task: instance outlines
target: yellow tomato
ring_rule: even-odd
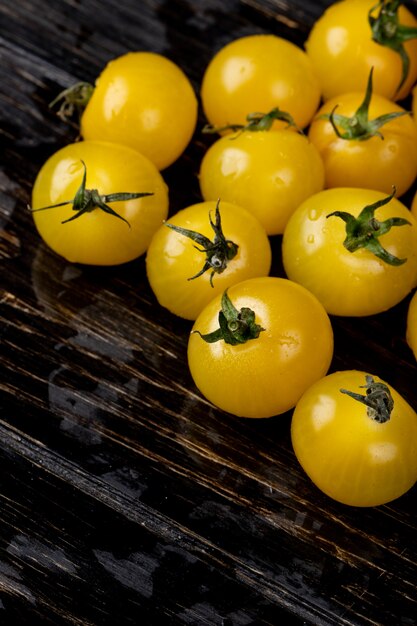
[[[366,189],[336,188],[323,191],[307,199],[294,213],[288,223],[284,233],[282,250],[284,267],[288,278],[301,284],[315,294],[330,314],[346,316],[368,316],[387,310],[401,301],[417,284],[417,222],[409,210],[397,199],[393,198],[375,211],[374,215],[368,215],[366,230],[362,232],[354,225],[353,230],[358,230],[359,241],[371,242],[375,249],[379,246],[395,257],[401,264],[390,264],[365,247],[350,250],[344,245],[347,225],[341,216],[330,215],[337,211],[357,218],[364,208],[388,199],[382,192]],[[385,221],[393,219],[407,220],[408,224],[394,225],[387,231]]]
[[[233,123],[244,124],[249,113],[269,111],[275,107],[290,113],[299,127],[303,128],[308,125],[319,105],[320,93],[318,82],[306,53],[292,43],[274,35],[262,34],[243,37],[233,41],[221,49],[213,58],[207,68],[203,77],[201,95],[204,112],[211,125],[218,127]],[[283,122],[275,122],[275,129],[283,126]]]
[[[363,101],[364,96],[363,92],[343,94],[327,101],[319,111],[309,130],[309,138],[318,150],[324,162],[326,187],[360,187],[378,190],[390,193],[394,185],[398,196],[403,195],[414,183],[417,173],[417,127],[409,115],[403,115],[390,120],[379,129],[384,139],[377,135],[363,140],[346,139],[338,137],[330,121],[326,119],[319,119],[323,115],[328,115],[337,107],[335,112],[340,115],[352,118]],[[373,94],[369,105],[369,121],[390,113],[405,113],[404,109],[378,94]],[[345,132],[339,127],[340,133]]]
[[[175,314],[187,319],[194,320],[204,307],[217,295],[222,293],[228,286],[249,278],[268,275],[271,263],[271,250],[268,238],[263,228],[256,218],[243,208],[226,202],[219,202],[219,212],[223,237],[214,250],[215,233],[211,222],[216,224],[215,214],[216,202],[202,202],[183,209],[176,214],[156,232],[147,251],[146,260],[147,273],[150,285],[160,304]],[[168,226],[194,231],[211,241],[200,243]],[[233,256],[228,251],[236,245]],[[209,254],[204,253],[205,244]],[[213,259],[211,265],[207,260]],[[205,266],[206,270],[199,275]]]
[[[168,214],[168,189],[158,170],[146,157],[128,147],[104,142],[86,141],[68,145],[51,156],[40,170],[33,187],[32,200],[33,217],[40,236],[57,253],[71,262],[98,265],[114,265],[133,260],[145,252],[154,233]],[[86,182],[87,191],[96,190],[102,196],[121,193],[153,193],[146,197],[113,202],[109,200],[105,203],[123,219],[118,218],[95,205],[71,221],[63,222],[76,216],[71,204],[82,182],[84,171],[83,162],[87,171]],[[60,206],[46,210],[38,209],[66,202],[65,206]]]
[[[305,392],[297,404],[292,417],[291,434],[295,454],[304,470],[316,486],[333,499],[348,505],[362,507],[376,506],[392,501],[407,492],[417,480],[417,414],[397,391],[376,377],[371,377],[377,385],[372,387],[367,373],[353,370],[335,372],[318,381]],[[390,393],[393,404],[389,417],[381,417],[380,411],[370,409],[361,401],[342,391],[342,389],[367,398],[375,406],[390,404],[390,400],[385,400],[378,383],[385,385]],[[378,423],[377,418],[386,420]]]
[[[197,100],[190,81],[179,67],[164,56],[149,52],[131,52],[111,61],[98,78],[92,95],[81,118],[81,133],[84,139],[108,141],[129,146],[139,151],[152,161],[160,169],[164,169],[178,159],[190,141],[196,125],[197,117]]]
[[[408,75],[401,88],[397,91],[401,81],[403,69],[400,55],[392,49],[372,40],[372,31],[368,19],[368,12],[373,9],[372,15],[376,16],[378,3],[374,0],[342,0],[331,5],[315,23],[306,42],[306,51],[318,76],[323,96],[327,100],[344,93],[363,90],[372,67],[374,67],[375,92],[389,99],[401,100],[408,95],[417,78],[417,39],[411,39],[403,44],[410,61]],[[400,25],[417,28],[417,20],[407,8],[400,5],[398,15]]]
[[[223,410],[241,417],[260,418],[281,414],[293,408],[304,391],[327,372],[333,353],[333,336],[331,324],[323,307],[313,295],[301,286],[282,278],[266,277],[247,280],[234,285],[226,293],[233,307],[239,314],[236,320],[230,319],[229,313],[222,318],[219,313],[224,311],[224,296],[217,295],[202,311],[195,322],[188,344],[188,360],[191,374],[197,387],[208,400]],[[232,337],[211,342],[204,336],[226,326]],[[254,337],[245,340],[249,335]]]
[[[211,146],[203,157],[200,172],[200,186],[202,195],[205,200],[212,200],[218,198],[243,206],[257,217],[269,235],[281,234],[291,214],[304,199],[323,189],[324,183],[324,170],[322,161],[316,148],[303,135],[285,130],[273,131],[245,131],[222,137]]]
[[[407,325],[406,336],[408,344],[413,352],[413,353],[417,360],[417,292],[415,292],[410,302],[408,310],[407,321]]]

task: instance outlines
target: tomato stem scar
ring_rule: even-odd
[[[389,421],[394,406],[394,402],[388,386],[386,384],[379,382],[375,382],[371,375],[366,375],[366,384],[360,387],[366,388],[366,395],[361,395],[346,389],[340,389],[340,392],[348,395],[354,399],[366,405],[367,409],[367,416],[379,423],[384,423]]]
[[[67,205],[72,203],[72,208],[76,213],[71,217],[61,222],[63,224],[75,220],[85,213],[90,212],[97,208],[102,210],[107,213],[112,215],[125,222],[130,228],[130,224],[126,219],[111,208],[107,203],[122,201],[126,201],[143,197],[153,195],[153,192],[128,193],[124,192],[116,193],[105,195],[101,195],[97,189],[86,189],[86,185],[87,169],[85,163],[81,160],[82,165],[84,170],[81,184],[76,193],[73,199],[56,204],[34,209],[28,206],[30,212],[34,212],[41,211]]]
[[[221,224],[221,218],[219,206],[220,202],[218,199],[215,210],[215,222],[213,222],[210,211],[209,216],[210,224],[215,234],[213,242],[207,237],[195,231],[174,225],[168,222],[165,225],[178,233],[191,239],[201,246],[201,248],[194,246],[198,251],[206,254],[206,258],[202,269],[196,274],[187,280],[192,280],[198,277],[211,268],[210,281],[211,288],[213,285],[213,278],[215,273],[221,274],[226,269],[228,262],[236,256],[239,246],[232,241],[225,238]]]
[[[346,237],[343,243],[344,247],[350,252],[354,252],[360,248],[364,248],[385,262],[390,265],[397,266],[401,265],[407,261],[407,259],[401,259],[388,252],[381,244],[378,238],[389,231],[394,226],[412,225],[409,221],[403,218],[397,217],[389,218],[381,222],[377,220],[374,214],[377,209],[391,201],[394,196],[396,191],[394,186],[392,194],[370,205],[365,206],[360,213],[357,218],[347,212],[341,211],[335,211],[325,216],[328,218],[333,216],[340,217],[346,224]]]
[[[381,45],[389,48],[395,52],[400,56],[402,64],[402,74],[400,82],[397,88],[396,93],[400,90],[408,76],[410,60],[407,52],[404,47],[404,42],[417,37],[417,28],[399,24],[398,9],[404,3],[400,0],[380,0],[376,5],[371,8],[368,14],[368,19],[372,34],[372,40]],[[376,17],[372,16],[372,12],[379,7],[379,12]]]
[[[261,331],[265,330],[259,325],[255,323],[255,313],[249,307],[243,307],[239,310],[236,309],[225,290],[222,296],[221,303],[221,309],[218,316],[219,324],[219,328],[211,333],[203,334],[196,329],[192,332],[199,334],[202,339],[208,343],[213,343],[222,340],[231,345],[244,344],[249,340],[258,338]]]

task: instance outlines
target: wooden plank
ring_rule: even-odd
[[[191,325],[158,307],[147,282],[143,258],[118,268],[76,267],[57,257],[40,242],[26,207],[37,171],[51,153],[77,137],[77,128],[61,123],[47,106],[59,90],[79,79],[93,80],[107,61],[129,49],[150,49],[167,55],[183,67],[198,92],[204,68],[214,52],[232,38],[253,32],[275,32],[302,44],[314,20],[330,2],[287,2],[283,0],[173,1],[55,0],[3,0],[0,6],[0,216],[3,226],[0,250],[4,271],[1,305],[2,352],[0,450],[2,472],[0,518],[0,622],[6,624],[196,624],[239,626],[249,624],[388,626],[410,626],[417,622],[415,487],[399,501],[373,509],[350,509],[328,499],[311,485],[296,462],[289,437],[290,413],[272,420],[240,420],[209,406],[193,385],[186,363],[186,343]],[[379,372],[417,407],[416,364],[404,339],[408,299],[387,313],[363,319],[333,318],[336,346],[332,370],[349,367]],[[184,156],[163,174],[170,188],[171,212],[199,200],[198,165],[211,140],[197,131]],[[273,237],[273,273],[281,276],[280,237]],[[204,122],[200,111],[199,130]]]

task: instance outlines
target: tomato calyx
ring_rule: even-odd
[[[343,243],[344,247],[350,252],[354,252],[360,248],[364,248],[385,262],[390,265],[397,266],[402,265],[408,259],[401,259],[388,252],[381,244],[378,238],[389,231],[394,226],[412,225],[409,221],[403,218],[397,217],[388,218],[382,222],[376,219],[374,214],[377,209],[391,201],[395,194],[395,187],[392,194],[381,200],[369,205],[365,206],[357,217],[343,211],[335,211],[327,215],[326,218],[334,216],[339,217],[346,223],[346,237]]]
[[[57,112],[58,117],[63,121],[67,121],[73,117],[76,112],[79,120],[91,97],[94,90],[94,86],[87,82],[79,82],[75,84],[59,93],[57,97],[48,105],[52,109],[56,104],[61,103]]]
[[[250,113],[246,116],[247,124],[233,124],[217,127],[210,124],[204,125],[202,132],[206,134],[211,134],[220,133],[227,130],[231,130],[232,132],[259,131],[266,131],[270,130],[275,120],[287,122],[287,127],[295,127],[300,133],[302,130],[298,128],[291,114],[280,110],[277,106],[268,113],[264,113],[258,112]]]
[[[340,388],[340,392],[345,394],[362,403],[367,407],[367,416],[379,423],[385,423],[390,419],[394,404],[393,398],[387,385],[381,382],[375,382],[371,375],[366,375],[366,384],[360,387],[366,389],[366,395],[362,395],[347,389]]]
[[[210,333],[204,334],[197,330],[192,332],[199,334],[202,339],[208,343],[213,343],[222,340],[226,343],[232,345],[243,344],[252,339],[258,338],[261,331],[265,330],[259,325],[255,323],[255,313],[249,307],[243,307],[239,310],[234,306],[225,290],[222,296],[221,303],[221,309],[218,316],[219,324],[219,328]]]
[[[85,163],[81,160],[84,171],[82,181],[73,199],[44,207],[34,209],[28,206],[31,213],[55,208],[67,205],[72,203],[72,208],[76,213],[71,217],[61,222],[63,224],[70,222],[78,218],[83,214],[91,212],[95,209],[98,208],[109,214],[125,222],[130,228],[130,224],[126,219],[111,208],[107,203],[111,202],[126,201],[139,198],[146,196],[153,195],[153,192],[128,193],[122,192],[105,195],[101,195],[97,189],[86,189],[86,183],[87,169]]]
[[[372,40],[377,43],[391,49],[400,55],[402,66],[402,74],[400,82],[397,88],[396,93],[400,90],[408,76],[410,62],[409,57],[404,47],[404,42],[417,37],[417,28],[403,25],[399,23],[398,12],[399,7],[404,3],[400,0],[380,0],[375,6],[371,8],[368,14],[368,19],[372,34]],[[379,14],[375,17],[371,15],[373,11],[379,8]]]
[[[178,233],[191,239],[202,247],[194,246],[198,251],[206,254],[206,259],[202,268],[198,273],[187,280],[193,280],[211,269],[210,280],[211,287],[213,287],[213,280],[215,273],[219,274],[225,271],[229,262],[235,257],[238,251],[238,245],[232,241],[225,238],[221,224],[221,218],[219,206],[220,201],[218,199],[215,210],[215,222],[213,222],[210,211],[209,216],[210,224],[214,232],[214,240],[212,241],[207,237],[195,231],[178,226],[168,222],[165,225]]]
[[[335,113],[339,105],[336,105],[330,113],[320,115],[318,119],[325,119],[330,122],[337,137],[346,140],[364,141],[376,136],[384,139],[383,134],[378,130],[383,126],[392,120],[405,115],[409,115],[409,111],[400,111],[384,114],[372,120],[369,120],[369,107],[372,95],[372,86],[373,68],[371,68],[363,101],[353,116],[349,117]],[[343,132],[340,131],[339,126]]]

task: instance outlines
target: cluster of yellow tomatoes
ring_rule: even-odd
[[[293,409],[291,433],[295,454],[309,476],[323,492],[343,503],[367,507],[390,501],[407,491],[417,480],[417,414],[395,390],[372,373],[345,370],[327,375],[333,355],[333,333],[329,315],[362,316],[380,313],[402,301],[417,285],[417,199],[409,209],[399,198],[412,188],[417,176],[417,87],[411,92],[417,79],[417,19],[395,0],[339,0],[313,25],[304,50],[272,33],[242,37],[221,48],[204,72],[200,95],[207,126],[204,131],[221,135],[205,152],[198,172],[202,201],[168,216],[168,188],[160,171],[177,161],[191,140],[197,125],[198,102],[191,84],[181,68],[162,55],[135,51],[109,62],[94,86],[81,83],[65,93],[60,112],[64,114],[80,110],[81,140],[58,151],[42,166],[33,188],[32,211],[39,234],[55,252],[76,263],[112,265],[130,261],[145,253],[148,281],[159,303],[173,313],[194,322],[187,349],[191,375],[201,393],[219,408],[242,417],[271,417]],[[271,277],[271,235],[282,235],[282,259],[287,278]],[[417,359],[417,300],[415,295],[409,307],[407,338]],[[399,104],[409,97],[414,115]]]

